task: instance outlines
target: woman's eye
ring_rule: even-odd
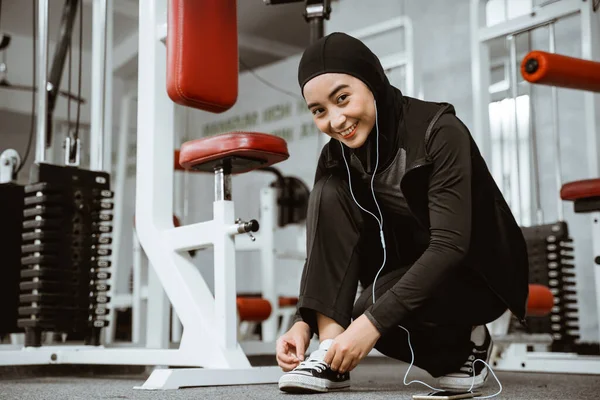
[[[323,109],[321,108],[317,108],[319,109],[313,109],[312,112],[313,115],[317,115],[323,112]]]
[[[348,96],[349,95],[344,94],[342,96],[341,94],[338,98],[338,103],[339,103],[345,100]]]

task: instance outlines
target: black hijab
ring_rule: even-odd
[[[309,46],[303,53],[298,70],[298,80],[302,93],[306,83],[316,76],[327,73],[343,73],[356,77],[366,84],[374,95],[377,106],[379,129],[379,165],[378,170],[385,168],[392,160],[401,142],[401,135],[399,129],[401,122],[403,97],[401,91],[390,84],[378,58],[366,45],[359,40],[344,33],[335,32],[324,37]],[[376,161],[376,124],[364,144],[358,149],[351,150],[359,159],[367,172],[372,172]]]

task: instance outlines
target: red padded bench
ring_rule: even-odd
[[[600,211],[600,179],[589,179],[571,182],[570,182],[563,185],[560,192],[561,199],[568,201],[573,201],[574,205],[574,211],[577,213]]]

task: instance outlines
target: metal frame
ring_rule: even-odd
[[[488,106],[491,100],[490,89],[490,57],[489,44],[492,39],[511,36],[531,30],[568,16],[578,16],[581,20],[582,58],[587,59],[600,60],[600,16],[593,11],[593,2],[577,0],[562,0],[537,9],[535,13],[518,17],[490,27],[485,26],[485,0],[471,0],[471,22],[472,78],[474,117],[474,135],[486,160],[490,160],[491,150],[489,115]],[[501,355],[494,360],[497,370],[573,373],[585,373],[600,374],[600,357],[580,356],[573,354],[537,352],[527,352],[528,339],[524,337],[515,343],[498,345]],[[600,116],[596,115],[596,110],[600,108],[599,95],[587,91],[584,102],[586,134],[588,148],[589,178],[600,177],[600,165],[598,158],[600,151],[600,141],[598,137],[598,126],[600,126]],[[600,256],[600,212],[589,214],[593,237],[593,257]],[[590,265],[594,268],[598,315],[600,322],[600,269],[589,260]]]

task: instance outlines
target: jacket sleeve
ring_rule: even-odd
[[[454,268],[458,266],[467,254],[470,241],[471,227],[471,161],[469,133],[454,115],[444,115],[438,122],[438,128],[433,131],[427,147],[433,163],[428,190],[428,203],[430,226],[430,238],[428,247],[403,277],[389,290],[382,295],[365,312],[366,317],[374,324],[381,333],[397,325],[408,315],[424,304],[432,295],[437,287]]]

